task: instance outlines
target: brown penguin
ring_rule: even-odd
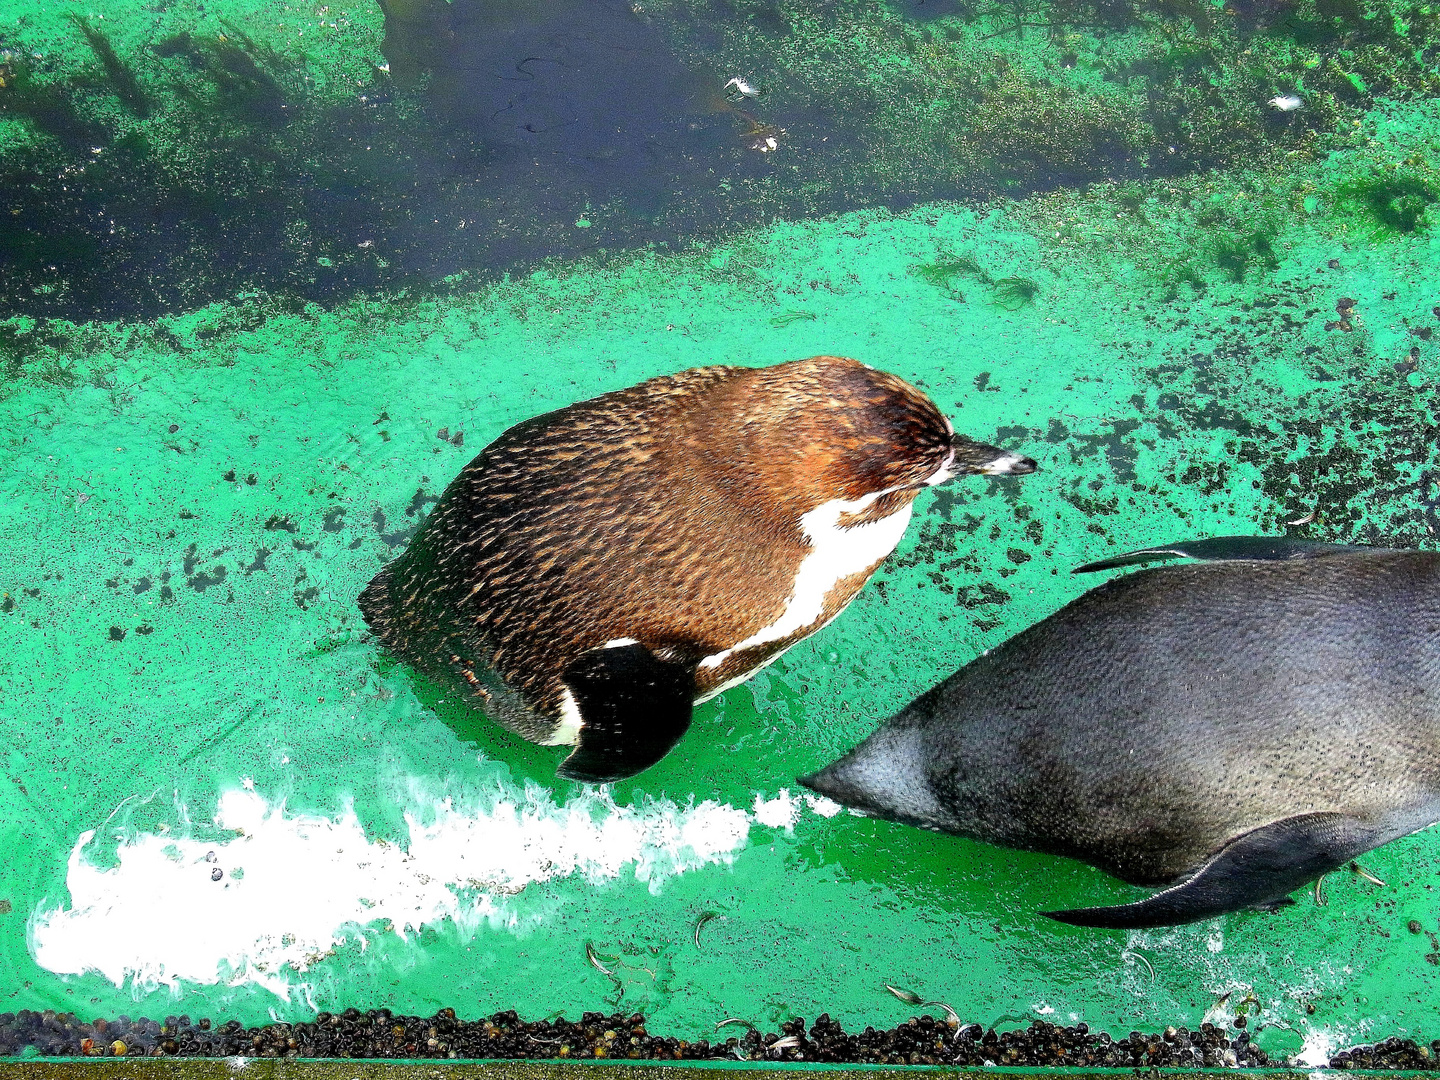
[[[577,747],[559,768],[560,775],[596,783],[630,776],[659,761],[688,729],[693,705],[744,679],[838,615],[903,536],[918,491],[961,474],[1025,474],[1036,468],[1031,460],[959,436],[931,400],[904,380],[847,358],[821,356],[767,368],[707,367],[656,378],[525,421],[500,435],[453,480],[404,553],[376,576],[358,599],[365,618],[386,648],[453,687],[486,715],[533,742]]]

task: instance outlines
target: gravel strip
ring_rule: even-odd
[[[719,1024],[713,1039],[687,1040],[650,1033],[643,1016],[586,1012],[577,1023],[561,1019],[523,1022],[513,1010],[477,1020],[461,1020],[451,1008],[427,1018],[397,1015],[383,1008],[366,1012],[350,1009],[338,1014],[319,1012],[314,1021],[247,1028],[234,1020],[218,1024],[189,1016],[82,1021],[72,1013],[23,1011],[0,1014],[0,1055],[90,1056],[456,1059],[582,1059],[791,1061],[904,1065],[1135,1067],[1253,1067],[1273,1064],[1264,1052],[1252,1046],[1240,1017],[1234,1031],[1203,1023],[1198,1031],[1172,1027],[1151,1036],[1134,1031],[1121,1040],[1090,1032],[1086,1024],[1064,1027],[1036,1021],[1026,1030],[999,1032],[926,1015],[889,1029],[848,1033],[826,1013],[808,1028],[800,1018],[782,1024],[778,1033],[763,1033],[739,1018]],[[1391,1041],[1337,1056],[1335,1064],[1354,1068],[1423,1067],[1431,1061],[1413,1042]]]

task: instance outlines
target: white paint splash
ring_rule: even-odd
[[[364,948],[381,933],[400,936],[448,920],[468,935],[484,924],[515,930],[529,925],[513,899],[530,884],[574,876],[596,884],[631,874],[655,893],[668,878],[708,865],[730,863],[747,842],[752,818],[744,810],[710,800],[683,806],[665,798],[618,806],[607,793],[586,792],[561,805],[540,785],[495,787],[481,793],[432,793],[414,779],[401,783],[407,839],[395,842],[368,836],[350,803],[334,816],[289,811],[283,799],[268,801],[254,790],[227,790],[218,803],[211,839],[173,835],[166,829],[122,833],[113,851],[96,852],[114,865],[102,868],[85,856],[96,830],[81,833],[68,859],[69,906],[41,904],[29,922],[29,945],[38,964],[60,975],[96,971],[118,986],[129,980],[138,993],[188,983],[258,984],[287,1000],[310,987],[294,977],[349,943]]]

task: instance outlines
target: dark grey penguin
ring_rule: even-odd
[[[378,574],[358,599],[366,621],[388,649],[435,677],[493,719],[533,742],[576,746],[559,773],[580,780],[605,781],[631,776],[662,758],[688,729],[693,704],[736,684],[838,615],[902,537],[918,491],[961,474],[1023,474],[1034,470],[1033,461],[959,436],[930,399],[905,381],[847,358],[822,356],[766,368],[708,367],[654,379],[526,421],[502,434],[452,481],[403,554]]]
[[[1297,888],[1375,847],[1440,821],[1440,553],[1328,545],[1281,539],[1235,537],[1152,548],[1080,567],[1077,574],[1173,556],[1202,561],[1144,570],[1105,583],[968,665],[904,709],[845,757],[800,782],[829,798],[873,815],[997,844],[1082,859],[1132,884],[1170,886],[1149,898],[1127,905],[1046,913],[1061,921],[1095,927],[1134,928],[1181,924],[1253,906],[1275,907]]]

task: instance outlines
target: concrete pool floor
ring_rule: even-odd
[[[0,1010],[55,1009],[86,1016],[209,1014],[253,1025],[355,1006],[426,1015],[461,1002],[538,1017],[612,1008],[642,1012],[657,1031],[696,1036],[731,1016],[767,1029],[826,1010],[850,1030],[894,1026],[910,1015],[885,984],[950,1003],[966,1023],[1017,1028],[1037,1019],[1115,1033],[1246,1019],[1265,1052],[1318,1067],[1340,1048],[1392,1036],[1435,1037],[1440,930],[1434,830],[1384,846],[1356,872],[1328,876],[1323,900],[1166,931],[1095,933],[1049,923],[1037,911],[1130,899],[1136,892],[1085,866],[859,819],[803,798],[793,780],[845,750],[923,689],[1078,594],[1073,565],[1158,541],[1246,532],[1416,547],[1440,529],[1435,372],[1440,361],[1440,243],[1429,228],[1384,232],[1356,179],[1436,151],[1440,122],[1435,103],[1380,102],[1365,110],[1345,140],[1280,168],[1242,168],[970,205],[949,201],[759,225],[684,249],[576,258],[442,292],[379,292],[306,307],[252,292],[170,314],[105,321],[11,315],[3,322],[14,365],[0,402],[0,660],[7,756],[0,791]],[[1042,471],[1017,482],[961,482],[923,497],[903,544],[843,617],[758,677],[703,707],[679,749],[654,770],[602,792],[554,781],[558,752],[512,740],[382,654],[363,630],[353,600],[467,460],[507,425],[655,374],[714,362],[769,363],[820,353],[849,354],[920,383],[966,433],[1036,457]]]

